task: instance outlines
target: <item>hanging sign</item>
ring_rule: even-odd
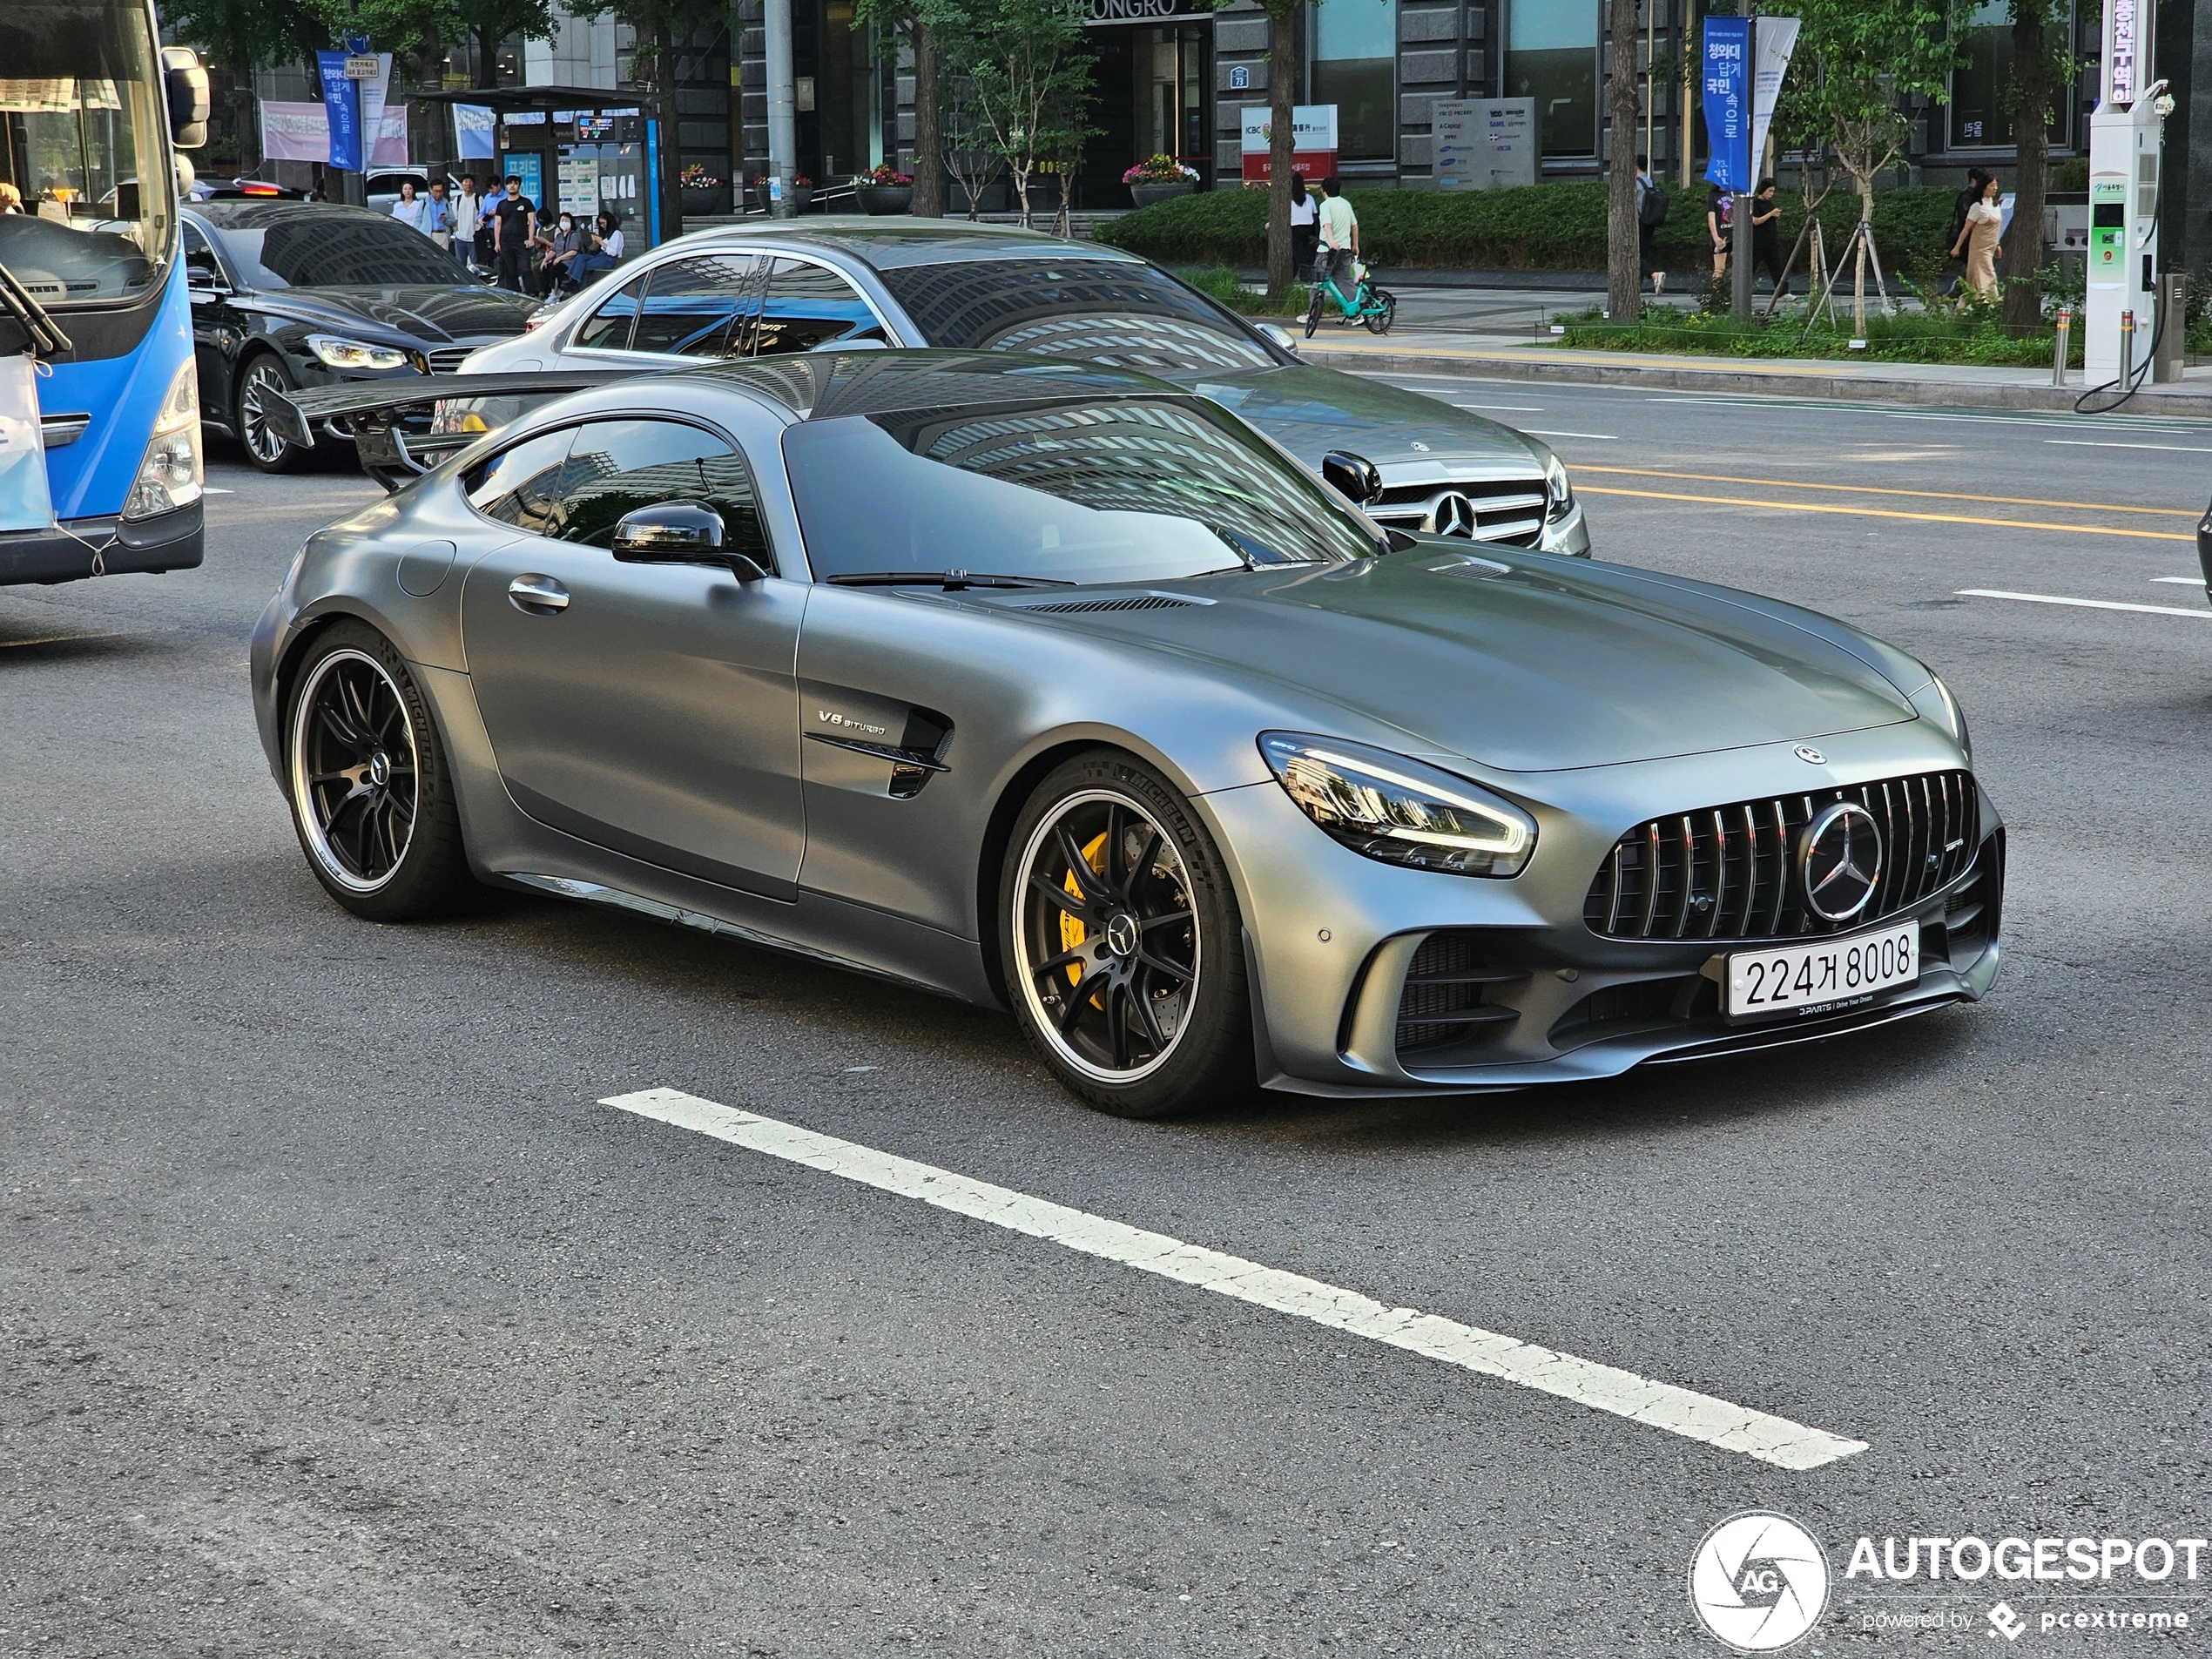
[[[334,167],[357,172],[365,170],[366,157],[361,123],[361,84],[347,78],[347,52],[320,50],[316,55],[327,118],[328,145],[326,163]]]
[[[1801,29],[1801,20],[1794,17],[1763,14],[1757,18],[1753,75],[1753,118],[1750,148],[1751,165],[1757,168],[1765,157],[1768,137],[1779,92]]]

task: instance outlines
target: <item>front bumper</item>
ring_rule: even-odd
[[[30,583],[52,584],[103,575],[161,572],[200,566],[204,556],[204,504],[197,501],[175,511],[131,523],[109,516],[64,521],[56,529],[0,533],[0,585]]]
[[[1946,887],[1866,925],[1866,931],[1909,921],[1920,924],[1923,970],[1918,982],[1856,1001],[1759,1023],[1730,1023],[1721,1014],[1716,960],[1760,940],[1675,941],[1602,938],[1583,921],[1584,897],[1614,839],[1657,804],[1662,811],[1812,781],[1786,748],[1779,760],[1754,752],[1544,775],[1543,785],[1564,806],[1522,799],[1541,822],[1537,858],[1519,879],[1494,881],[1385,867],[1325,841],[1273,783],[1217,792],[1201,799],[1236,853],[1248,931],[1260,1072],[1272,1088],[1339,1097],[1463,1092],[1616,1076],[1637,1066],[1779,1047],[1873,1026],[1986,995],[1999,973],[2005,832],[1984,792],[1975,857]],[[1931,741],[1919,724],[1827,739],[1835,786],[1959,765],[1956,751]]]

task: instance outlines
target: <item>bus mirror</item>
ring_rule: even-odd
[[[209,76],[190,48],[165,47],[162,50],[166,102],[174,146],[179,149],[196,149],[205,145],[207,137],[206,126],[211,111]]]

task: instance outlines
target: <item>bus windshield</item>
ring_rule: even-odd
[[[0,260],[44,307],[111,304],[137,298],[158,283],[172,254],[177,220],[160,70],[147,10],[132,0],[8,0],[0,8],[0,180],[10,188],[1,192]]]

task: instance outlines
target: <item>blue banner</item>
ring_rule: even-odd
[[[1752,189],[1750,71],[1752,19],[1742,17],[1708,16],[1704,20],[1703,102],[1710,154],[1706,179],[1729,191],[1748,192]]]
[[[361,114],[359,84],[346,78],[347,54],[345,51],[319,51],[316,55],[328,126],[329,142],[329,166],[358,172],[366,171],[366,153]]]

